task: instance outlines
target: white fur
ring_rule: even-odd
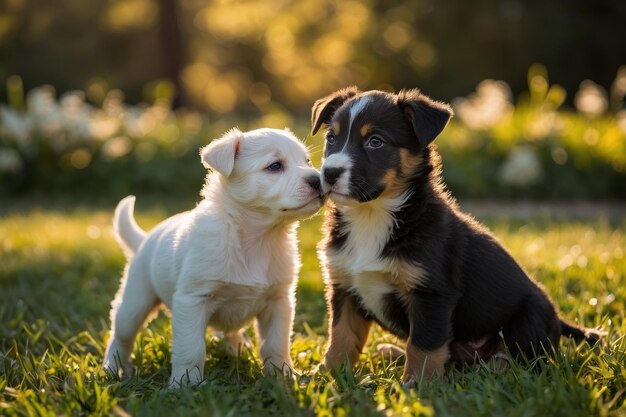
[[[323,194],[330,194],[332,199],[340,199],[342,198],[347,199],[350,192],[349,188],[350,180],[350,172],[352,164],[350,156],[346,153],[340,152],[331,155],[324,160],[324,164],[322,170],[322,178],[324,178],[324,170],[330,168],[342,168],[346,171],[343,172],[332,186],[325,181],[322,182]]]
[[[351,128],[354,121],[358,114],[362,112],[370,102],[373,99],[369,96],[364,96],[353,101],[350,106],[350,117],[348,131],[348,138],[349,138]],[[346,141],[346,145],[347,143],[349,141]]]
[[[205,354],[205,330],[207,325],[224,332],[226,341],[231,345],[242,343],[241,330],[251,319],[256,319],[261,358],[267,371],[278,369],[289,372],[293,366],[290,357],[290,336],[294,311],[294,288],[300,265],[296,236],[297,220],[312,214],[320,208],[319,194],[305,180],[319,173],[309,166],[306,149],[290,132],[271,129],[261,129],[245,133],[233,130],[200,151],[203,162],[215,170],[208,178],[203,193],[204,198],[194,210],[173,216],[159,224],[146,236],[132,218],[133,196],[122,200],[116,210],[114,230],[130,258],[111,310],[112,329],[105,355],[104,366],[117,373],[129,374],[132,369],[130,359],[135,336],[150,314],[163,302],[171,311],[173,335],[171,385],[202,382]],[[280,172],[270,172],[265,168],[276,161],[281,161],[285,169]],[[229,346],[233,352],[237,352],[237,346]],[[232,157],[232,163],[223,159]]]
[[[338,284],[348,285],[361,299],[364,307],[376,315],[379,319],[383,319],[383,297],[393,291],[400,295],[408,293],[410,288],[426,278],[426,273],[420,264],[412,264],[392,258],[381,259],[380,255],[389,238],[395,222],[393,212],[399,210],[406,202],[409,194],[403,194],[395,198],[380,198],[366,203],[341,205],[343,217],[348,229],[346,242],[340,250],[327,250],[324,240],[319,247],[317,252],[324,269],[327,285]],[[334,277],[329,274],[330,270],[343,271]]]
[[[114,214],[113,227],[114,225],[114,235],[127,256],[130,256],[137,251],[141,243],[145,238],[145,232],[139,228],[133,217],[133,210],[135,202],[135,196],[128,196],[119,202]]]
[[[380,254],[389,238],[395,220],[392,213],[400,209],[407,199],[407,195],[403,194],[396,198],[380,198],[369,202],[356,205],[348,205],[342,206],[342,213],[345,221],[349,228],[348,238],[340,252],[329,254],[332,259],[333,264],[352,274],[364,271],[381,271],[392,272],[394,268],[389,265],[389,261],[380,259]]]
[[[389,278],[389,274],[378,272],[372,272],[364,271],[353,275],[352,287],[354,292],[359,296],[364,307],[380,319],[384,319],[384,308],[383,297],[387,294],[394,292],[394,287]]]
[[[349,113],[349,118],[348,129],[345,143],[341,151],[342,154],[349,144],[350,138],[351,129],[354,121],[358,114],[362,112],[369,103],[371,101],[371,97],[365,96],[367,97],[362,97],[352,101],[350,104]]]
[[[234,166],[235,157],[239,146],[243,138],[243,134],[238,128],[233,128],[222,137],[213,141],[201,150],[201,159],[206,168],[212,168],[219,172],[226,177],[230,176]]]

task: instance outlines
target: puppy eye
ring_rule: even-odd
[[[307,159],[307,165],[311,167],[312,165],[311,160],[309,159]]]
[[[335,136],[332,134],[327,134],[326,139],[326,140],[329,145],[333,145],[335,142]]]
[[[275,162],[266,167],[266,170],[273,172],[277,172],[282,170],[283,169],[283,165],[280,161],[276,161],[278,162]]]
[[[384,143],[382,139],[380,137],[376,136],[372,136],[367,142],[365,145],[366,147],[375,149],[378,148],[382,147]]]

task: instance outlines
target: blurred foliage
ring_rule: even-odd
[[[577,113],[560,109],[566,97],[564,89],[558,85],[550,85],[546,68],[536,63],[528,71],[528,91],[522,94],[515,107],[510,100],[511,93],[507,85],[500,81],[486,80],[480,83],[475,93],[466,98],[460,98],[453,101],[457,117],[437,140],[443,157],[445,178],[456,195],[472,197],[545,198],[569,198],[573,199],[592,198],[626,198],[626,111],[622,110],[615,114],[605,113],[610,103],[601,88],[590,81],[576,93]],[[613,96],[623,100],[626,89],[626,67],[622,67],[616,80]]]
[[[446,1],[424,0],[383,1],[379,0],[216,0],[111,0],[99,2],[79,0],[2,0],[0,10],[0,82],[15,74],[21,75],[28,90],[43,84],[51,84],[60,92],[85,89],[95,105],[101,104],[103,87],[125,90],[131,103],[148,100],[154,84],[167,79],[177,93],[175,102],[221,114],[232,111],[256,114],[286,108],[303,117],[313,99],[351,83],[366,88],[396,89],[419,86],[438,99],[449,100],[458,95],[466,95],[482,78],[506,79],[515,95],[524,90],[524,72],[534,62],[544,62],[555,80],[572,95],[582,80],[592,79],[608,89],[618,67],[626,63],[626,26],[622,21],[626,13],[626,3],[621,0],[563,2],[556,0],[526,2],[519,0]],[[0,95],[4,95],[4,81],[0,87]]]
[[[21,79],[14,77],[9,80],[9,106],[0,105],[0,193],[16,194],[29,192],[107,194],[119,196],[129,193],[158,191],[187,196],[197,194],[204,178],[204,170],[199,161],[198,148],[234,125],[247,129],[263,126],[282,128],[286,126],[301,134],[309,131],[308,122],[281,111],[267,113],[260,118],[222,117],[216,120],[189,110],[172,110],[166,93],[172,89],[166,82],[155,85],[153,104],[132,106],[124,103],[124,96],[118,89],[106,92],[99,107],[89,104],[81,91],[65,93],[57,101],[53,87],[45,86],[32,90],[24,97]],[[545,67],[535,64],[528,72],[528,90],[514,105],[510,88],[502,81],[484,80],[469,97],[453,99],[456,116],[437,141],[443,157],[445,178],[454,194],[460,197],[563,199],[598,198],[625,199],[626,193],[626,109],[615,113],[608,112],[609,99],[596,84],[589,82],[576,93],[577,113],[561,110],[566,94],[562,87],[550,84]],[[306,139],[312,150],[314,163],[318,166],[322,147],[322,134]],[[626,67],[614,83],[626,91]]]
[[[298,135],[307,135],[310,104],[324,94],[347,85],[390,90],[418,86],[434,98],[453,102],[457,116],[438,141],[444,160],[446,178],[456,195],[474,197],[553,198],[624,198],[625,157],[626,27],[621,20],[626,13],[623,0],[592,2],[463,1],[405,0],[386,2],[379,0],[241,0],[109,0],[101,3],[78,0],[0,0],[0,97],[6,97],[7,105],[0,105],[0,193],[55,192],[125,193],[138,190],[196,194],[204,178],[196,149],[231,127],[291,127]],[[319,137],[309,138],[318,159],[322,141]],[[549,84],[546,67],[557,84]]]
[[[129,106],[124,104],[121,92],[115,90],[108,93],[99,109],[86,103],[82,92],[65,93],[57,102],[52,87],[44,86],[31,91],[26,98],[26,110],[21,112],[12,107],[0,107],[1,128],[0,139],[0,178],[3,188],[16,193],[32,191],[57,192],[119,193],[130,189],[165,190],[172,186],[182,192],[197,191],[202,177],[201,170],[188,167],[199,167],[198,160],[199,134],[204,128],[204,120],[196,113],[173,113],[166,101],[158,100],[151,106]]]

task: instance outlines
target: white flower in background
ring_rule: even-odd
[[[103,112],[109,116],[121,118],[125,115],[126,111],[126,107],[124,103],[124,93],[120,90],[110,90],[107,94],[102,105]]]
[[[126,111],[125,123],[126,129],[129,135],[133,137],[142,137],[153,131],[158,127],[167,125],[169,123],[174,123],[174,116],[166,103],[157,101],[156,103],[149,107],[139,106],[131,107]]]
[[[131,137],[143,137],[147,132],[146,126],[151,123],[146,123],[145,113],[145,109],[138,106],[134,106],[136,107],[129,108],[125,114],[124,123],[126,130]]]
[[[178,120],[166,100],[158,100],[150,106],[144,104],[129,106],[124,103],[124,94],[118,90],[110,90],[104,101],[101,109],[95,108],[87,102],[83,91],[71,91],[64,94],[57,101],[54,88],[50,86],[41,86],[30,91],[26,98],[26,112],[20,112],[0,104],[0,136],[20,153],[11,152],[3,156],[4,171],[12,172],[22,166],[19,154],[28,154],[39,141],[51,147],[59,155],[71,152],[71,164],[79,169],[85,167],[91,162],[93,148],[88,142],[95,141],[102,142],[104,158],[111,160],[119,158],[136,149],[146,161],[151,159],[158,149],[155,145],[145,142],[135,146],[132,139],[154,134],[157,139],[175,138],[178,131]],[[202,128],[202,119],[196,113],[185,119],[190,127]],[[79,147],[79,151],[70,151]]]
[[[590,80],[584,80],[580,85],[579,89],[574,98],[575,105],[578,111],[588,116],[593,117],[604,114],[608,108],[608,102],[606,90],[602,87]]]
[[[62,126],[67,135],[74,139],[88,139],[90,136],[90,118],[93,110],[91,106],[86,103],[84,99],[84,93],[80,91],[70,91],[61,96],[59,101],[59,105]]]
[[[506,160],[500,170],[500,179],[504,184],[522,187],[525,187],[537,182],[542,177],[542,168],[539,160],[531,147],[516,147],[511,150]]]
[[[22,167],[22,162],[19,154],[16,150],[12,149],[0,149],[0,172],[16,173],[20,171]]]
[[[102,148],[102,151],[105,157],[110,160],[114,160],[127,154],[131,151],[132,145],[130,140],[126,137],[122,136],[118,136],[110,139],[106,141]]]
[[[120,119],[116,116],[112,116],[103,111],[95,111],[92,115],[89,121],[90,125],[89,128],[92,137],[99,140],[104,140],[109,138],[115,134],[119,130],[121,123]]]
[[[0,126],[5,134],[11,137],[19,146],[26,145],[31,133],[32,122],[27,114],[19,112],[9,107],[4,106],[0,106]]]
[[[31,90],[27,95],[27,108],[33,123],[34,129],[42,132],[51,137],[60,133],[62,129],[61,111],[54,97],[55,91],[53,87],[46,85]]]
[[[478,130],[487,129],[497,124],[512,113],[513,107],[511,100],[511,91],[508,85],[504,82],[487,79],[478,84],[476,91],[466,98],[457,98],[453,100],[453,105],[456,115],[460,118],[463,123],[471,129]]]

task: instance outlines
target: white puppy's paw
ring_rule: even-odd
[[[105,359],[103,365],[103,369],[111,376],[121,380],[129,378],[133,376],[134,370],[132,364],[128,363],[122,364],[119,360],[115,359]]]
[[[269,376],[282,375],[287,378],[293,378],[298,376],[298,373],[294,369],[293,365],[290,359],[278,360],[280,359],[270,359],[265,362],[264,367],[264,375]]]
[[[187,385],[196,386],[200,385],[204,379],[202,374],[198,368],[189,369],[182,367],[174,367],[173,371],[168,384],[168,389],[173,390]]]

